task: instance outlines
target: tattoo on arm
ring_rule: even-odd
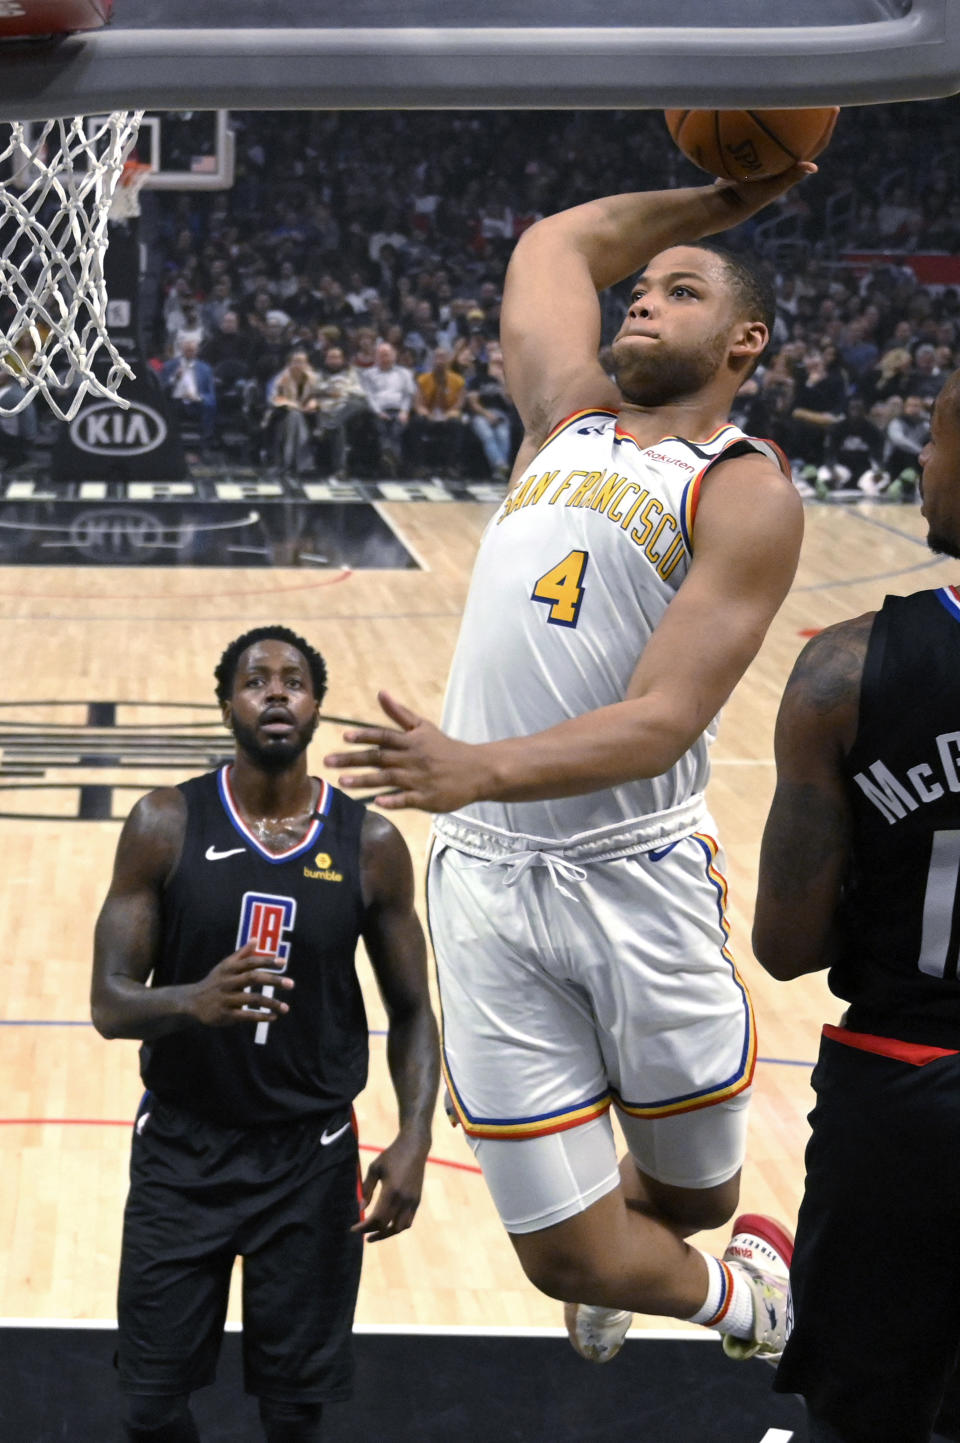
[[[829,628],[812,639],[800,654],[786,688],[784,702],[800,702],[821,717],[841,707],[850,708],[855,729],[865,654],[875,614],[870,613],[853,621]]]

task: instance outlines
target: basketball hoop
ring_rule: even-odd
[[[102,269],[108,242],[108,221],[138,215],[138,194],[150,168],[127,160],[143,115],[139,112],[116,112],[89,122],[84,116],[45,122],[31,139],[23,122],[11,122],[9,143],[0,145],[0,298],[6,349],[0,348],[0,371],[17,382],[0,393],[0,415],[16,415],[39,393],[60,419],[72,420],[88,391],[126,407],[117,387],[134,374],[111,342],[106,327],[107,298]]]

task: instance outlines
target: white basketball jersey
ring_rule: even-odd
[[[442,726],[449,735],[472,743],[532,734],[568,719],[622,700],[643,648],[687,573],[692,555],[691,535],[702,477],[713,462],[733,447],[775,453],[771,444],[752,440],[728,423],[703,443],[667,437],[644,449],[618,425],[616,412],[591,410],[574,414],[555,429],[485,530],[477,557],[447,689]],[[571,798],[530,802],[481,802],[464,809],[457,817],[528,837],[567,839],[676,808],[704,790],[708,777],[708,746],[715,733],[715,722],[674,767],[662,775]],[[436,823],[441,837],[447,832],[442,816]]]

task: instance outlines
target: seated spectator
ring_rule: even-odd
[[[429,299],[422,299],[415,302],[410,325],[403,337],[403,345],[414,354],[416,369],[421,370],[428,366],[430,356],[438,344],[438,330],[432,303]]]
[[[807,351],[796,393],[792,417],[794,428],[792,459],[797,459],[809,466],[819,468],[824,462],[828,433],[846,416],[847,388],[845,374],[839,364],[835,346],[826,346],[819,350]]]
[[[885,354],[893,350],[910,349],[916,342],[915,326],[912,320],[906,317],[900,317],[894,324],[890,335],[882,349]]]
[[[502,299],[500,289],[494,281],[488,279],[482,282],[478,294],[478,308],[482,313],[482,320],[489,333],[495,333],[499,327],[501,304]]]
[[[311,367],[306,350],[296,350],[290,356],[287,365],[269,384],[267,391],[268,408],[265,421],[268,430],[274,433],[274,449],[279,462],[287,474],[298,475],[313,467],[311,439],[312,418],[317,409],[316,393],[318,377]]]
[[[892,188],[889,197],[881,202],[876,211],[876,227],[877,239],[882,247],[895,245],[904,240],[910,229],[911,222],[918,219],[922,222],[922,213],[911,200],[906,185],[897,185]]]
[[[396,475],[403,452],[404,438],[417,388],[410,370],[397,364],[396,351],[388,342],[381,342],[376,346],[375,364],[361,371],[361,378],[377,422],[382,463],[389,474]]]
[[[377,352],[378,338],[376,332],[370,327],[361,326],[353,333],[351,347],[351,363],[362,373],[374,367],[377,361]],[[386,338],[396,351],[399,346]]]
[[[746,395],[746,404],[741,408],[739,392],[737,414],[743,417],[737,422],[747,434],[767,438],[775,442],[789,459],[796,454],[792,416],[796,391],[796,385],[791,375],[782,368],[771,368],[755,388],[748,381],[741,389]]]
[[[233,296],[231,280],[228,275],[221,275],[213,284],[209,298],[200,309],[200,316],[205,339],[218,332],[223,316],[228,312],[235,309],[236,302]]]
[[[864,474],[881,470],[885,446],[884,430],[868,417],[863,399],[855,394],[848,402],[847,415],[830,431],[826,451],[825,461],[817,480],[816,492],[822,496],[831,491],[858,486]]]
[[[950,374],[956,367],[955,352],[952,346],[947,344],[940,344],[935,347],[935,363],[938,370],[945,376]]]
[[[289,322],[289,315],[277,307],[270,292],[265,289],[260,289],[255,294],[252,301],[249,305],[245,318],[245,325],[252,330],[264,335],[271,322],[270,318],[282,317],[280,324],[285,327]]]
[[[284,298],[284,308],[290,315],[295,324],[314,328],[323,308],[308,276],[302,275],[297,278],[297,287]]]
[[[268,313],[262,332],[253,332],[252,365],[254,375],[263,389],[281,369],[291,350],[291,342],[289,318],[284,312],[273,310]]]
[[[173,342],[173,348],[176,353],[182,353],[184,342],[193,342],[198,350],[202,345],[206,334],[199,307],[195,301],[184,301],[182,309],[181,324],[174,333]]]
[[[180,272],[175,278],[165,296],[162,307],[164,328],[168,342],[172,344],[174,338],[184,327],[184,306],[195,302],[188,278]]]
[[[516,448],[514,444],[514,418],[516,414],[506,387],[501,349],[498,343],[490,342],[486,364],[477,371],[467,396],[470,424],[481,443],[491,476],[496,480],[505,480],[509,475]]]
[[[854,383],[878,361],[879,349],[873,340],[868,336],[868,322],[863,315],[855,317],[848,322],[841,337],[840,344],[840,352],[843,363]]]
[[[298,278],[292,261],[286,260],[281,263],[275,289],[275,294],[280,301],[285,301],[296,292],[298,285]]]
[[[208,448],[213,436],[216,414],[216,395],[213,371],[209,365],[198,358],[198,343],[192,339],[186,339],[181,344],[180,353],[165,364],[161,373],[161,384],[169,396],[174,414],[180,423],[198,429],[202,449]]]
[[[431,370],[418,374],[409,433],[409,450],[414,467],[451,472],[459,471],[462,455],[462,433],[465,392],[464,378],[451,368],[451,353],[447,348],[437,347],[433,354]]]
[[[488,357],[488,339],[483,325],[476,321],[472,321],[467,336],[456,343],[453,349],[452,362],[453,368],[463,376],[469,386],[480,369],[486,362]]]
[[[912,368],[912,358],[909,350],[904,347],[896,347],[883,353],[874,367],[862,376],[858,388],[868,406],[877,401],[884,401],[895,395],[902,397],[906,394],[908,373]]]
[[[338,477],[345,477],[348,431],[356,418],[370,412],[370,403],[359,372],[347,362],[341,346],[330,346],[326,352],[323,366],[317,375],[314,392],[317,438],[330,444],[330,471]]]
[[[904,401],[902,414],[893,417],[887,426],[884,468],[890,479],[887,495],[900,495],[906,500],[915,495],[920,472],[919,456],[930,436],[929,414],[922,396],[909,394]]]
[[[251,339],[241,332],[237,311],[228,310],[223,313],[217,331],[204,344],[201,350],[201,358],[214,368],[225,362],[231,362],[249,368],[251,349]]]
[[[345,300],[357,318],[365,317],[369,314],[371,306],[380,301],[380,294],[376,288],[365,280],[363,272],[356,270],[350,273],[348,288],[345,294]]]
[[[936,348],[931,344],[920,344],[914,354],[912,369],[906,375],[906,385],[908,393],[922,396],[927,406],[928,413],[932,410],[933,404],[946,379],[946,375],[938,368],[936,360]]]

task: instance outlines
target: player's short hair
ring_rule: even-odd
[[[302,637],[289,628],[279,624],[256,627],[239,636],[227,646],[214,670],[217,700],[222,704],[231,698],[239,659],[249,647],[263,640],[276,640],[286,643],[301,653],[309,668],[313,692],[317,705],[321,704],[325,695],[327,683],[326,665],[321,655]]]
[[[728,278],[736,307],[746,318],[762,320],[771,336],[776,318],[776,292],[773,278],[759,260],[745,257],[711,241],[702,240],[692,243],[693,247],[704,250],[717,256],[723,264]]]

